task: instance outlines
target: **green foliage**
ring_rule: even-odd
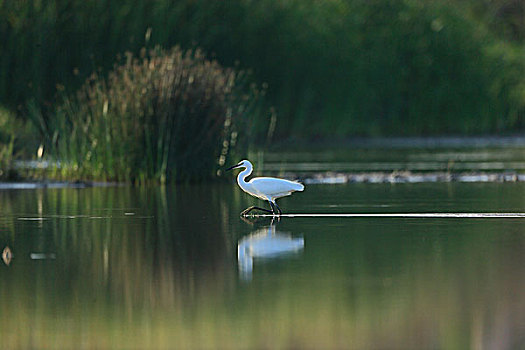
[[[0,179],[11,178],[12,170],[13,143],[14,143],[12,138],[8,143],[4,144],[5,143],[0,143]]]
[[[0,179],[9,178],[12,171],[12,166],[14,143],[14,136],[13,131],[11,127],[12,120],[14,119],[12,115],[6,110],[0,107]]]
[[[296,136],[399,135],[497,132],[522,128],[524,124],[525,99],[522,98],[525,67],[525,54],[523,49],[511,44],[502,45],[485,27],[456,6],[428,1],[300,1],[288,0],[276,5],[269,1],[261,1],[251,7],[248,31],[236,46],[244,49],[239,56],[249,66],[253,66],[259,78],[268,81],[270,100],[275,103],[279,113],[277,133],[283,136]],[[254,43],[248,38],[265,38],[265,45]],[[214,47],[220,57],[225,54]]]
[[[471,10],[477,18],[479,18],[490,27],[495,34],[506,40],[509,40],[524,44],[525,40],[525,3],[521,0],[470,0],[469,3]]]
[[[268,83],[268,102],[275,107],[278,117],[275,132],[280,137],[323,137],[360,135],[470,134],[521,130],[525,125],[525,53],[521,45],[523,29],[520,3],[513,0],[453,1],[415,0],[328,0],[324,1],[308,0],[236,0],[228,1],[202,0],[114,1],[51,0],[47,1],[3,1],[0,5],[0,35],[0,103],[23,112],[29,100],[34,102],[46,123],[50,123],[57,87],[73,91],[99,66],[103,75],[111,69],[117,54],[128,51],[138,54],[142,47],[179,45],[189,49],[197,44],[216,58],[223,66],[234,66],[237,61],[241,67],[253,70],[254,76],[260,83]],[[263,137],[267,130],[267,119],[258,119],[255,127]]]
[[[14,167],[14,160],[21,158],[25,160],[31,159],[38,155],[37,150],[40,148],[41,142],[38,131],[35,125],[32,121],[24,121],[18,118],[10,111],[0,106],[0,179],[12,180],[20,176],[21,170]],[[32,171],[25,169],[23,176],[33,176]],[[42,153],[44,148],[41,148]]]
[[[200,50],[184,51],[177,47],[168,51],[161,50],[143,51],[140,59],[128,53],[121,64],[117,64],[106,79],[96,74],[92,75],[75,96],[66,98],[58,110],[50,128],[54,132],[49,141],[54,157],[61,162],[57,175],[66,177],[138,182],[155,181],[165,182],[203,179],[214,176],[217,166],[224,164],[229,154],[231,143],[235,142],[242,116],[251,111],[258,94],[254,87],[246,87],[244,73],[222,67],[215,61],[207,61]]]

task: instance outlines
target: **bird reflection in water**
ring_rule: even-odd
[[[242,279],[248,281],[252,280],[253,263],[254,259],[270,259],[300,252],[304,247],[304,237],[298,237],[294,238],[291,234],[283,232],[276,231],[276,227],[273,217],[269,226],[255,231],[249,235],[241,239],[238,243],[238,258],[239,274]]]

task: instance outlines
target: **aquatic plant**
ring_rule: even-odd
[[[215,61],[207,60],[200,49],[186,51],[176,47],[170,50],[154,49],[150,51],[143,50],[138,58],[130,53],[125,54],[106,78],[95,72],[74,96],[67,96],[58,109],[51,125],[49,144],[53,158],[59,162],[54,174],[58,177],[137,182],[157,181],[162,182],[196,180],[213,177],[217,170],[217,166],[225,163],[238,134],[236,128],[243,123],[255,105],[259,92],[254,86],[248,84],[245,72],[223,67]]]

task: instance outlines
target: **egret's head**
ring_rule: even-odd
[[[247,160],[242,160],[237,164],[225,170],[228,171],[237,168],[238,168],[242,167],[247,168],[251,167],[251,163]]]

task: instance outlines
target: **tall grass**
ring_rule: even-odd
[[[12,137],[7,144],[3,144],[5,143],[0,142],[0,179],[9,179],[12,173],[13,147],[14,141]]]
[[[94,73],[74,96],[65,98],[53,119],[49,134],[53,135],[49,142],[54,157],[60,162],[55,174],[68,178],[87,178],[105,180],[140,182],[154,181],[165,182],[203,179],[214,176],[218,165],[223,165],[230,155],[231,147],[235,144],[239,126],[253,109],[259,93],[254,86],[248,86],[244,72],[222,67],[215,61],[208,61],[199,49],[186,51],[176,47],[170,50],[155,49],[148,52],[144,49],[138,58],[128,52],[106,77]]]
[[[268,83],[268,102],[274,106],[279,117],[275,129],[279,137],[303,136],[400,135],[457,133],[462,134],[515,131],[525,127],[525,52],[519,40],[509,40],[505,33],[511,25],[519,39],[523,29],[510,24],[519,13],[514,11],[508,17],[495,10],[502,1],[377,0],[373,1],[351,0],[286,0],[178,1],[160,0],[114,1],[50,0],[46,1],[3,1],[0,6],[0,33],[0,102],[23,114],[29,100],[41,110],[46,122],[52,122],[57,86],[73,92],[98,67],[104,72],[111,71],[116,54],[128,51],[138,54],[143,46],[171,47],[178,44],[187,49],[197,45],[215,56],[222,65],[233,66],[238,61],[241,67],[253,69],[254,77],[261,83]],[[257,123],[261,133],[265,132],[265,123]]]
[[[15,178],[16,174],[14,170],[13,163],[15,152],[15,145],[16,135],[19,134],[23,139],[24,131],[24,125],[19,121],[15,119],[14,115],[4,108],[0,107],[0,180],[9,180]]]

